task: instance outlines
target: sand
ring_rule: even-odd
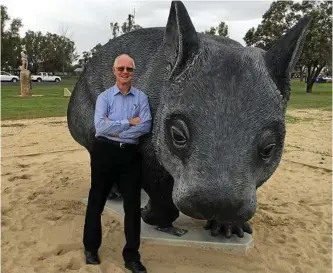
[[[89,272],[118,273],[125,272],[121,255],[124,239],[122,228],[122,219],[107,212],[103,213],[103,244],[100,250],[102,264],[98,266],[85,265],[82,250],[82,234],[85,205],[79,201],[87,196],[90,184],[89,158],[87,152],[70,137],[65,118],[50,118],[46,119],[8,121],[2,122],[2,183],[1,187],[2,237],[2,273],[22,273]],[[304,272],[309,273],[331,272],[331,204],[332,200],[331,179],[332,172],[331,113],[326,111],[290,111],[289,115],[296,117],[297,123],[288,124],[285,151],[282,161],[274,175],[258,191],[258,206],[257,213],[251,221],[254,231],[253,235],[255,246],[247,255],[230,255],[216,251],[142,243],[141,250],[142,260],[149,272],[165,273],[276,272]]]

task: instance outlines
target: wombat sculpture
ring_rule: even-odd
[[[111,70],[115,57],[125,52],[134,58],[136,66],[133,85],[142,90],[148,95],[153,119],[153,132],[141,138],[139,148],[142,158],[142,178],[143,188],[151,198],[142,211],[142,219],[148,224],[158,226],[159,230],[181,236],[183,231],[174,227],[172,223],[179,217],[179,211],[192,218],[208,220],[205,229],[210,229],[213,236],[222,233],[228,238],[234,233],[241,237],[252,230],[247,221],[252,218],[256,210],[256,189],[271,177],[280,163],[285,137],[285,113],[290,94],[290,75],[299,57],[310,18],[303,18],[267,52],[255,47],[245,47],[229,38],[197,33],[182,2],[172,1],[166,28],[148,28],[136,30],[111,40],[89,61],[74,88],[68,106],[68,126],[72,137],[89,151],[93,142],[95,131],[93,118],[96,98],[102,92],[114,84],[114,77]]]

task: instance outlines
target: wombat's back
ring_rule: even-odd
[[[113,63],[116,57],[124,53],[130,55],[135,61],[136,69],[132,84],[138,88],[142,85],[142,78],[150,65],[151,61],[163,42],[164,28],[147,28],[137,30],[126,34],[111,40],[102,47],[98,52],[89,62],[85,67],[79,79],[75,85],[68,105],[67,116],[68,127],[73,139],[89,151],[95,134],[94,119],[95,104],[97,96],[115,83],[115,79],[112,70]],[[152,75],[151,80],[155,77]]]

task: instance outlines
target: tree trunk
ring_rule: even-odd
[[[304,80],[303,74],[304,72],[304,66],[301,66],[300,73],[300,81],[303,82]]]
[[[311,67],[308,67],[306,82],[306,93],[310,93],[312,92],[312,88],[314,83],[313,81],[313,77],[311,69]]]
[[[306,91],[306,93],[312,93],[313,84],[315,84],[311,81],[313,80],[309,78],[307,82]]]
[[[312,69],[311,73],[308,74],[306,90],[306,93],[310,93],[312,92],[313,84],[314,86],[314,81],[313,81],[319,74],[323,67],[323,65],[320,65],[320,66],[316,68],[317,67],[312,67]],[[310,68],[309,70],[309,72],[311,68],[309,67]]]

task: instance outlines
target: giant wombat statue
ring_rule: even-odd
[[[133,84],[148,94],[153,118],[153,130],[151,134],[142,137],[139,150],[142,155],[143,187],[151,199],[142,210],[142,218],[146,223],[160,227],[164,231],[179,235],[179,230],[171,225],[179,215],[179,211],[193,218],[207,220],[206,227],[214,237],[221,232],[228,238],[235,232],[239,237],[252,230],[247,221],[253,217],[256,209],[256,189],[269,179],[279,165],[284,144],[285,132],[285,113],[290,94],[290,75],[300,55],[305,34],[310,18],[304,18],[284,36],[267,52],[255,47],[244,47],[239,43],[227,38],[197,33],[182,2],[172,2],[166,28],[149,28],[136,30],[109,41],[101,49],[89,62],[85,68],[72,93],[68,107],[68,127],[73,138],[90,152],[95,132],[93,117],[96,98],[102,92],[114,84],[114,77],[111,70],[115,57],[125,52],[134,58],[136,65]]]

